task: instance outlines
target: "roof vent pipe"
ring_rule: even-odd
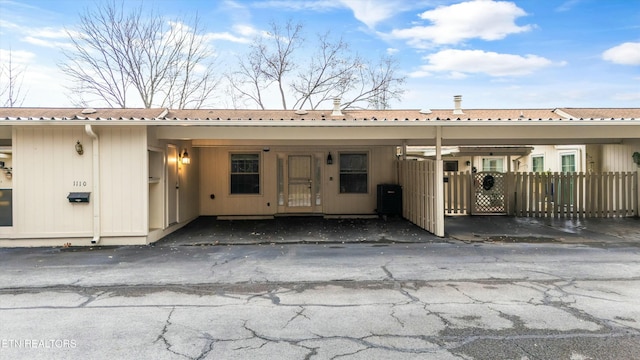
[[[333,103],[334,106],[332,111],[331,116],[343,116],[343,112],[342,114],[340,107],[341,105],[341,101],[340,98],[334,98]]]
[[[455,95],[454,98],[454,107],[453,114],[464,114],[461,107],[462,97],[462,95]]]

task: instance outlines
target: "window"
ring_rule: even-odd
[[[340,193],[368,193],[368,157],[366,153],[340,153]]]
[[[544,156],[532,156],[532,171],[535,172],[544,172]]]
[[[230,178],[231,190],[231,194],[260,194],[260,168],[259,164],[261,155],[257,154],[231,154],[231,173]]]
[[[483,158],[482,161],[482,171],[485,172],[503,172],[504,170],[503,163],[503,159],[501,158]]]
[[[450,160],[448,161],[444,161],[443,163],[444,171],[458,171],[458,161],[456,160]]]
[[[576,172],[575,154],[564,154],[562,155],[561,156],[561,171],[564,172]]]

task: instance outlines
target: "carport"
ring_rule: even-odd
[[[547,109],[503,110],[456,110],[428,110],[335,111],[331,114],[320,111],[305,112],[279,111],[250,112],[244,111],[209,111],[209,118],[205,112],[192,111],[188,113],[171,112],[163,119],[156,121],[158,138],[170,141],[178,139],[191,141],[195,147],[224,145],[243,146],[262,144],[273,144],[312,148],[316,146],[337,146],[346,141],[351,145],[365,146],[370,145],[396,146],[405,150],[399,154],[396,164],[397,172],[397,181],[403,188],[403,217],[438,236],[444,236],[444,176],[442,154],[442,146],[514,146],[580,144],[619,144],[638,141],[640,130],[640,120],[633,118],[574,118],[560,112]],[[420,161],[406,160],[406,146],[434,146],[436,150],[435,159]]]

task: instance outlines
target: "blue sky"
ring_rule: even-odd
[[[435,0],[420,1],[400,0],[272,0],[259,1],[239,0],[146,0],[143,5],[152,7],[169,19],[192,16],[197,13],[206,29],[207,38],[221,61],[220,71],[232,67],[237,55],[245,51],[248,43],[266,29],[270,21],[283,22],[289,19],[303,23],[306,38],[331,30],[332,35],[342,36],[350,42],[354,51],[370,58],[391,53],[399,62],[399,72],[407,77],[403,99],[392,104],[395,109],[451,108],[453,95],[463,95],[463,108],[617,107],[640,107],[640,0],[524,0],[502,1],[483,0],[461,1]],[[65,31],[74,29],[80,12],[94,4],[95,0],[0,0],[0,60],[6,64],[8,50],[11,49],[13,64],[25,67],[25,74],[22,86],[26,96],[23,106],[55,107],[71,106],[65,87],[66,80],[56,66],[64,59],[60,50],[70,46]],[[127,0],[127,5],[139,3],[135,0]],[[222,101],[218,107],[228,107]]]

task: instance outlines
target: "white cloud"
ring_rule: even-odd
[[[45,28],[36,28],[29,31],[29,35],[35,37],[51,39],[67,39],[69,36],[66,30],[62,28],[53,28],[47,27]],[[79,33],[73,33],[76,37]]]
[[[423,19],[429,21],[432,25],[419,26],[403,29],[394,29],[390,35],[395,38],[402,39],[407,39],[410,44],[419,48],[427,48],[434,44],[456,44],[468,39],[478,38],[489,41],[502,39],[511,34],[525,32],[531,30],[532,25],[519,26],[514,23],[517,18],[526,15],[526,12],[511,2],[486,0],[474,0],[448,6],[442,6],[432,10],[426,11],[419,16]]]
[[[451,78],[462,78],[465,74],[482,73],[495,77],[527,75],[541,68],[553,65],[551,61],[545,58],[534,55],[527,55],[523,56],[510,54],[503,54],[492,52],[487,52],[480,50],[462,50],[448,49],[426,56],[427,64],[422,66],[420,70],[411,74],[412,77],[424,76],[430,74],[438,72],[447,72]]]
[[[31,36],[27,36],[21,39],[21,40],[27,43],[34,45],[51,48],[58,49],[75,50],[74,46],[70,43],[68,43],[57,41],[53,41],[39,38]]]
[[[640,101],[640,92],[636,92],[638,93],[619,93],[612,95],[612,99],[620,101],[636,101],[636,102]]]
[[[406,10],[409,2],[394,0],[341,0],[341,3],[352,10],[355,18],[371,28],[375,27],[377,23],[392,17],[398,13]]]
[[[16,65],[21,66],[31,63],[34,58],[35,60],[35,54],[31,52],[22,50],[0,49],[0,62],[4,64],[9,62],[9,56],[11,56],[11,61],[14,66]]]
[[[232,26],[233,30],[239,34],[246,37],[255,36],[260,32],[253,27],[249,25],[241,24],[237,24]]]
[[[581,1],[582,0],[566,0],[566,1],[556,8],[555,11],[559,12],[563,12],[571,10],[574,7],[578,5]]]
[[[255,7],[270,8],[287,9],[299,11],[301,10],[324,11],[333,9],[341,7],[339,3],[335,1],[331,0],[299,0],[294,1],[286,0],[271,0],[269,1],[261,1],[254,4]]]
[[[617,64],[628,65],[640,65],[640,42],[627,42],[611,48],[605,51],[602,55],[603,59]]]
[[[392,55],[397,54],[399,51],[399,49],[395,48],[387,48],[386,51],[387,54]]]

